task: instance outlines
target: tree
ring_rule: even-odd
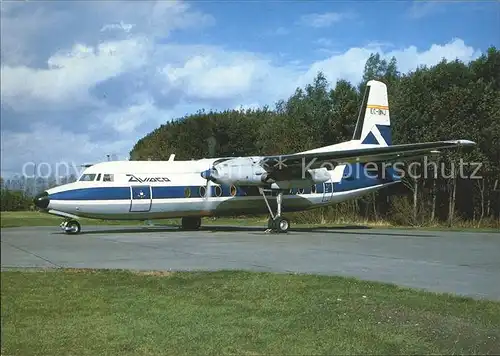
[[[14,191],[6,189],[0,189],[0,211],[21,211],[28,210],[31,206],[31,199],[27,196],[21,191]]]

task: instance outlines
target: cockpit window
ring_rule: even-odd
[[[97,176],[96,181],[100,181],[101,177],[101,173],[100,172]]]
[[[111,174],[104,174],[103,177],[103,181],[106,182],[112,182],[113,180],[113,175]]]
[[[79,180],[80,181],[94,181],[96,177],[96,174],[83,174]]]

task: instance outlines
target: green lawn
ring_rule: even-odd
[[[241,272],[169,273],[143,273],[119,271],[50,270],[46,271],[5,271],[1,272],[2,294],[2,355],[87,355],[110,354],[116,355],[277,354],[500,354],[500,303],[474,300],[405,289],[389,285],[335,277]]]

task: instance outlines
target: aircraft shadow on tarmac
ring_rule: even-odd
[[[424,236],[418,234],[398,232],[379,232],[368,226],[340,226],[336,227],[299,227],[291,228],[289,233],[322,233],[364,235],[397,236],[406,237],[413,237]],[[110,228],[83,231],[80,233],[84,235],[101,234],[125,234],[150,233],[154,232],[159,233],[173,233],[181,231],[179,226],[171,225],[167,226],[163,225],[148,226],[128,228],[118,227],[114,229]],[[192,233],[203,232],[265,232],[265,226],[242,226],[210,225],[208,226],[202,226],[199,231],[192,231]],[[432,237],[433,235],[426,234],[425,237]],[[370,230],[368,231],[360,231],[362,230]]]
[[[294,232],[305,233],[325,233],[342,234],[365,235],[395,236],[401,236],[410,237],[421,236],[423,235],[397,232],[378,232],[369,226],[347,225],[348,226],[326,227],[300,227],[290,228],[290,233],[293,234]],[[203,226],[200,230],[210,231],[217,232],[215,231],[227,232],[248,231],[263,232],[265,228],[258,226]],[[369,230],[368,232],[360,231],[361,230]],[[433,235],[424,235],[428,237]]]

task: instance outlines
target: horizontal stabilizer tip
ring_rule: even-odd
[[[460,139],[462,140],[455,140],[445,141],[447,142],[459,145],[468,146],[473,146],[477,144],[473,141],[467,140]]]

